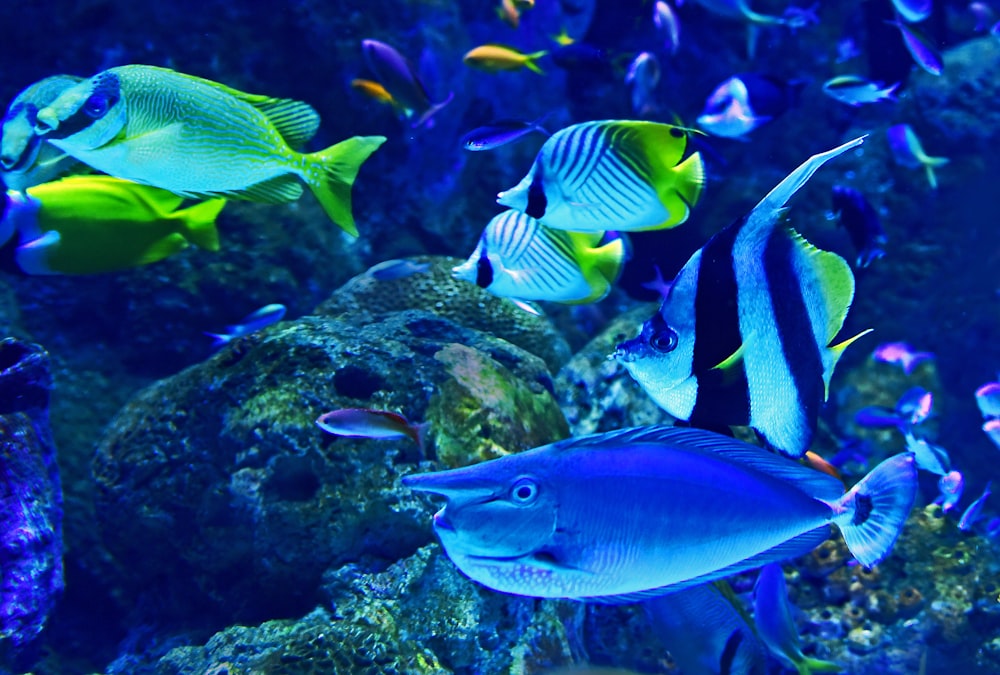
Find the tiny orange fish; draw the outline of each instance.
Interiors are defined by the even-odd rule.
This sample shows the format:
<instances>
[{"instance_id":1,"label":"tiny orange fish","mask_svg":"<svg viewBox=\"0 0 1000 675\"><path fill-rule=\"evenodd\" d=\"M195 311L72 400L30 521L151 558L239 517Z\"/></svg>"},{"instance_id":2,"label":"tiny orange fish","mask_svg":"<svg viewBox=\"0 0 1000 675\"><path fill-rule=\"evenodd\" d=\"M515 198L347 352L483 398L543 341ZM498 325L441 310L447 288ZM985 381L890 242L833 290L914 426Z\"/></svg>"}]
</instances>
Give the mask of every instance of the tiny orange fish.
<instances>
[{"instance_id":1,"label":"tiny orange fish","mask_svg":"<svg viewBox=\"0 0 1000 675\"><path fill-rule=\"evenodd\" d=\"M379 83L375 81L361 78L356 78L351 81L351 87L357 91L378 102L396 107L399 105L389 92Z\"/></svg>"},{"instance_id":2,"label":"tiny orange fish","mask_svg":"<svg viewBox=\"0 0 1000 675\"><path fill-rule=\"evenodd\" d=\"M827 474L839 480L843 480L841 475L838 469L820 455L812 451L806 451L803 458L805 463L812 468Z\"/></svg>"}]
</instances>

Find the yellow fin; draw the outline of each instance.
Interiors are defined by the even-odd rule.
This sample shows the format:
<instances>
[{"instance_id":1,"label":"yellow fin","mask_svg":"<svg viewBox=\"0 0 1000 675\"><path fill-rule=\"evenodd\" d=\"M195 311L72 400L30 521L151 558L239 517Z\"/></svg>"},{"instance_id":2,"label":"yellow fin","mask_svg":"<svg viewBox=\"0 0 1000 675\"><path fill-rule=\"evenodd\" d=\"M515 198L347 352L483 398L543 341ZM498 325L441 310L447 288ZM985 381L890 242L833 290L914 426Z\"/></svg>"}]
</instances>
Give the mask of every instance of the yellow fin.
<instances>
[{"instance_id":1,"label":"yellow fin","mask_svg":"<svg viewBox=\"0 0 1000 675\"><path fill-rule=\"evenodd\" d=\"M854 296L855 288L854 276L848 263L840 256L835 253L818 249L792 228L786 228L795 248L809 258L822 290L822 295L826 305L827 323L823 343L827 344L833 340L842 328Z\"/></svg>"},{"instance_id":2,"label":"yellow fin","mask_svg":"<svg viewBox=\"0 0 1000 675\"><path fill-rule=\"evenodd\" d=\"M874 330L869 328L835 345L828 347L832 355L830 367L827 373L824 373L824 401L829 397L829 384L833 371L843 352L848 346L860 338L872 332Z\"/></svg>"},{"instance_id":3,"label":"yellow fin","mask_svg":"<svg viewBox=\"0 0 1000 675\"><path fill-rule=\"evenodd\" d=\"M530 54L524 54L525 59L524 66L534 72L541 75L545 75L545 72L534 62L538 59L541 58L547 54L547 49Z\"/></svg>"},{"instance_id":4,"label":"yellow fin","mask_svg":"<svg viewBox=\"0 0 1000 675\"><path fill-rule=\"evenodd\" d=\"M308 183L314 194L332 221L351 235L357 236L357 230L351 208L351 189L361 165L368 157L386 141L385 136L355 136L319 152L305 156L313 165L309 174Z\"/></svg>"},{"instance_id":5,"label":"yellow fin","mask_svg":"<svg viewBox=\"0 0 1000 675\"><path fill-rule=\"evenodd\" d=\"M172 233L161 239L151 246L134 262L133 266L139 266L157 262L177 253L189 246L188 241L180 233Z\"/></svg>"},{"instance_id":6,"label":"yellow fin","mask_svg":"<svg viewBox=\"0 0 1000 675\"><path fill-rule=\"evenodd\" d=\"M220 247L219 237L215 220L226 204L226 200L220 198L205 201L174 213L174 217L183 219L183 233L186 239L200 248L211 251L218 251Z\"/></svg>"}]
</instances>

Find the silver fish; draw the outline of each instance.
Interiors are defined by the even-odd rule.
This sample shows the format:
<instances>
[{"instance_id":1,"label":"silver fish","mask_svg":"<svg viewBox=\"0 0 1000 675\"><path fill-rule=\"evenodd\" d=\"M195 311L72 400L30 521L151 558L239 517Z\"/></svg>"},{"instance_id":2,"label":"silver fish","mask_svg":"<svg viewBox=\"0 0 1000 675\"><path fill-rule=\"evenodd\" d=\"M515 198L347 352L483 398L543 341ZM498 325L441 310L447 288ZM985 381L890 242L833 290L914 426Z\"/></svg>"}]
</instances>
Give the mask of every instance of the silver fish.
<instances>
[{"instance_id":1,"label":"silver fish","mask_svg":"<svg viewBox=\"0 0 1000 675\"><path fill-rule=\"evenodd\" d=\"M911 508L917 486L913 455L906 453L887 459L846 493L835 478L736 439L697 429L654 426L574 438L459 469L403 477L405 487L446 496L448 504L433 517L434 527L448 556L466 576L496 591L526 596L624 602L666 594L810 551L829 536L829 524L837 524L854 556L865 566L875 565L888 554Z\"/></svg>"}]
</instances>

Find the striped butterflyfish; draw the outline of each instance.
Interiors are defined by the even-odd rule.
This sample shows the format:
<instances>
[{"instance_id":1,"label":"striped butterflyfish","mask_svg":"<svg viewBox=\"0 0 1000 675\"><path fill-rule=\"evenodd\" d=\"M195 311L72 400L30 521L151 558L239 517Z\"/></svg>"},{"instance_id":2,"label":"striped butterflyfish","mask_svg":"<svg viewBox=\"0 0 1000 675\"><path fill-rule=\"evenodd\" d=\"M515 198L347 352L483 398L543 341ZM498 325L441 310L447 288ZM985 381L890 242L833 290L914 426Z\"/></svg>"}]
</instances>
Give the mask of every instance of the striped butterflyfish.
<instances>
[{"instance_id":1,"label":"striped butterflyfish","mask_svg":"<svg viewBox=\"0 0 1000 675\"><path fill-rule=\"evenodd\" d=\"M601 232L581 233L547 228L537 220L519 211L507 210L494 217L487 225L474 252L466 262L453 269L453 276L476 284L495 295L520 300L542 300L573 304L594 302L605 297L618 277L626 257L626 244L621 235Z\"/></svg>"},{"instance_id":2,"label":"striped butterflyfish","mask_svg":"<svg viewBox=\"0 0 1000 675\"><path fill-rule=\"evenodd\" d=\"M108 69L63 91L54 101L37 112L34 131L56 148L100 172L137 183L157 187L188 198L222 197L269 203L284 203L297 200L303 190L300 180L308 185L332 221L351 234L357 234L351 208L351 189L361 164L386 140L383 136L353 137L316 153L303 153L296 150L314 136L319 124L318 112L304 102L244 93L215 82L164 68L141 65L127 65Z\"/></svg>"},{"instance_id":3,"label":"striped butterflyfish","mask_svg":"<svg viewBox=\"0 0 1000 675\"><path fill-rule=\"evenodd\" d=\"M572 125L553 134L540 149L529 172L516 187L498 194L498 203L526 213L548 227L578 232L639 231L669 228L684 222L700 195L704 181L704 166L698 152L686 156L688 129L655 122L606 120Z\"/></svg>"},{"instance_id":4,"label":"striped butterflyfish","mask_svg":"<svg viewBox=\"0 0 1000 675\"><path fill-rule=\"evenodd\" d=\"M863 137L810 158L775 187L750 213L716 234L682 267L656 314L643 325L639 336L618 345L614 355L657 403L674 417L708 429L740 424L754 429L769 446L796 458L808 449L836 362L848 344L861 335L832 345L842 326L854 295L854 279L848 263L836 254L817 249L781 222L787 200L827 161L862 143Z\"/></svg>"}]
</instances>

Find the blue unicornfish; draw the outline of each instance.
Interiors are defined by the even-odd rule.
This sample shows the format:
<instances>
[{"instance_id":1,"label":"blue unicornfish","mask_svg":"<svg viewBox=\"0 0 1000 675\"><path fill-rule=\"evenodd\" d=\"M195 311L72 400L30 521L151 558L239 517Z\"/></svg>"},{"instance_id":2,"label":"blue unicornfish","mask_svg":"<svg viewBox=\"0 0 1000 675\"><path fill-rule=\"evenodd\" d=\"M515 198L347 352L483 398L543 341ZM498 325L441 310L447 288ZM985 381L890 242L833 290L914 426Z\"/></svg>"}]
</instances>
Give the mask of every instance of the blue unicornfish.
<instances>
[{"instance_id":1,"label":"blue unicornfish","mask_svg":"<svg viewBox=\"0 0 1000 675\"><path fill-rule=\"evenodd\" d=\"M806 656L802 651L798 630L792 615L792 609L788 600L785 578L780 564L770 563L761 568L754 589L754 619L759 637L775 657L796 670L801 675L808 675L814 672L840 672L844 669L836 663Z\"/></svg>"},{"instance_id":2,"label":"blue unicornfish","mask_svg":"<svg viewBox=\"0 0 1000 675\"><path fill-rule=\"evenodd\" d=\"M244 93L212 81L153 66L129 65L109 69L70 87L37 114L35 131L59 150L102 173L171 191L188 198L223 197L269 203L286 203L298 199L306 182L331 220L349 233L357 234L351 207L351 189L361 164L386 140L383 136L354 137L315 153L300 153L296 149L312 138L319 126L319 115L310 105L297 101Z\"/></svg>"},{"instance_id":3,"label":"blue unicornfish","mask_svg":"<svg viewBox=\"0 0 1000 675\"><path fill-rule=\"evenodd\" d=\"M458 469L404 476L404 486L446 497L447 503L432 520L446 554L466 576L494 590L524 596L615 602L631 602L679 591L766 564L806 554L830 536L829 524L837 525L854 557L869 568L887 556L912 506L916 488L916 468L909 452L887 459L846 493L840 481L799 463L738 440L700 429L652 426L574 438Z\"/></svg>"},{"instance_id":4,"label":"blue unicornfish","mask_svg":"<svg viewBox=\"0 0 1000 675\"><path fill-rule=\"evenodd\" d=\"M767 675L767 652L758 637L752 621L729 585L725 581L721 581L691 587L681 591L646 601L642 605L651 627L685 675L717 675L722 672L731 675Z\"/></svg>"},{"instance_id":5,"label":"blue unicornfish","mask_svg":"<svg viewBox=\"0 0 1000 675\"><path fill-rule=\"evenodd\" d=\"M493 218L487 225L474 252L466 262L453 269L453 276L476 284L497 296L520 300L542 300L572 304L591 303L606 297L618 277L627 256L626 242L619 233L571 232L546 227L537 220L519 211L507 210Z\"/></svg>"},{"instance_id":6,"label":"blue unicornfish","mask_svg":"<svg viewBox=\"0 0 1000 675\"><path fill-rule=\"evenodd\" d=\"M832 189L833 211L840 225L845 228L857 252L856 266L864 268L885 255L883 248L888 242L888 238L881 224L878 214L861 192L848 186L834 185Z\"/></svg>"},{"instance_id":7,"label":"blue unicornfish","mask_svg":"<svg viewBox=\"0 0 1000 675\"><path fill-rule=\"evenodd\" d=\"M101 175L79 175L29 187L24 192L8 191L0 204L0 241L14 247L13 258L21 272L33 275L84 275L118 271L159 261L184 249L191 243L212 252L220 248L216 218L227 202L223 199L211 199L181 209L184 198L162 189Z\"/></svg>"},{"instance_id":8,"label":"blue unicornfish","mask_svg":"<svg viewBox=\"0 0 1000 675\"><path fill-rule=\"evenodd\" d=\"M213 333L207 332L204 334L214 339L213 346L217 347L227 344L233 340L253 333L281 321L286 313L286 307L282 304L275 303L264 306L247 315L237 323L226 326L223 333Z\"/></svg>"},{"instance_id":9,"label":"blue unicornfish","mask_svg":"<svg viewBox=\"0 0 1000 675\"><path fill-rule=\"evenodd\" d=\"M706 429L737 425L751 426L772 447L797 458L808 449L835 365L844 349L859 336L834 344L853 298L855 280L848 264L838 255L817 249L782 223L787 202L825 162L862 143L860 137L830 151L812 157L783 180L750 213L716 234L706 245L694 253L675 278L658 312L645 322L636 338L619 344L614 354L657 404L676 418Z\"/></svg>"},{"instance_id":10,"label":"blue unicornfish","mask_svg":"<svg viewBox=\"0 0 1000 675\"><path fill-rule=\"evenodd\" d=\"M653 122L606 120L571 125L553 134L540 149L529 172L518 185L497 195L499 204L523 212L550 227L578 232L637 231L673 227L685 221L700 195L704 181L704 169L699 152L685 156L689 131L680 127Z\"/></svg>"}]
</instances>

